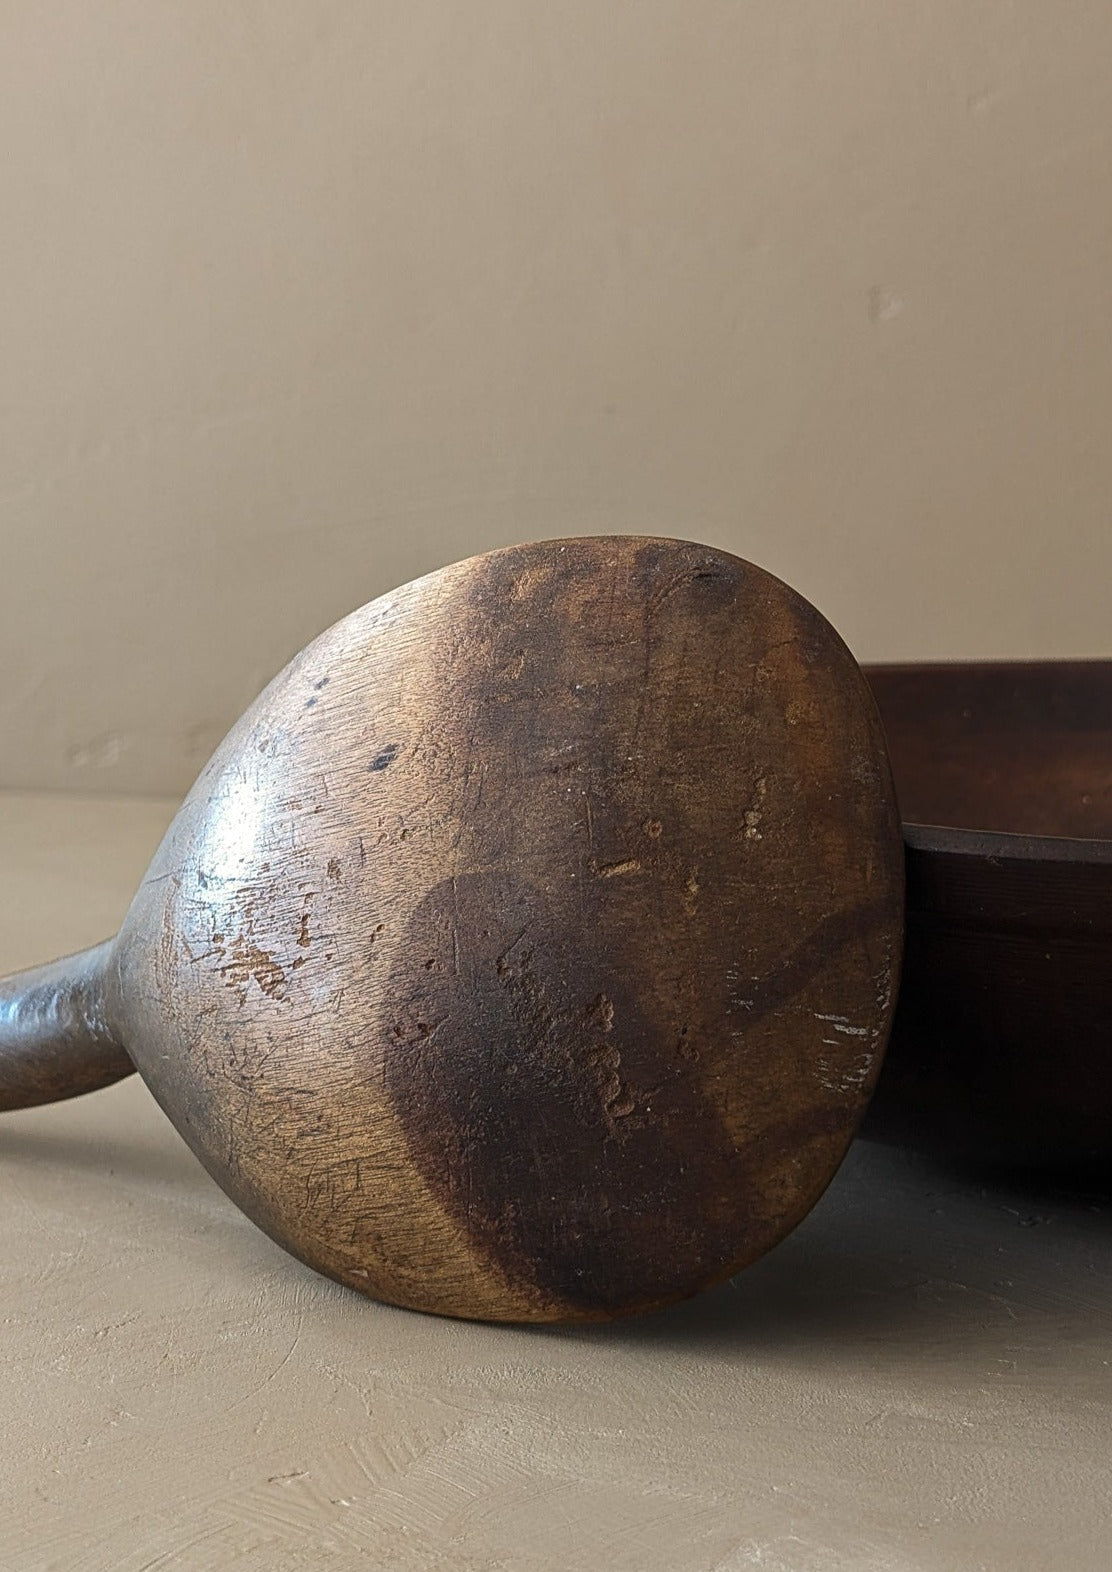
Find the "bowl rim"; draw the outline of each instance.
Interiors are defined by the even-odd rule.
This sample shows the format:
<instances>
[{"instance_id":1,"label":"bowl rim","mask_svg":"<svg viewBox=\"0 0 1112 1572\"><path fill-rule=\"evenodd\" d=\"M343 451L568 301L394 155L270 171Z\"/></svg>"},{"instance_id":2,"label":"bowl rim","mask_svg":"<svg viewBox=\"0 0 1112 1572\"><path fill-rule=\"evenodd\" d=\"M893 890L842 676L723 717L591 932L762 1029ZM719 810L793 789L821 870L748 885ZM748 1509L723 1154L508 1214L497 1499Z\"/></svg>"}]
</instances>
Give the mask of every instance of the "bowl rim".
<instances>
[{"instance_id":1,"label":"bowl rim","mask_svg":"<svg viewBox=\"0 0 1112 1572\"><path fill-rule=\"evenodd\" d=\"M1103 865L1112 863L1112 838L1090 838L980 829L973 827L907 819L902 821L906 846L918 852L1028 863L1054 864L1079 863ZM1064 656L972 657L957 656L916 660L863 661L862 670L866 678L913 675L943 676L960 671L1041 672L1067 669L1075 673L1103 670L1112 675L1112 655Z\"/></svg>"},{"instance_id":2,"label":"bowl rim","mask_svg":"<svg viewBox=\"0 0 1112 1572\"><path fill-rule=\"evenodd\" d=\"M977 858L981 860L1005 860L1018 862L1112 864L1112 839L1088 839L1076 837L1025 834L903 821L904 844L915 851Z\"/></svg>"}]
</instances>

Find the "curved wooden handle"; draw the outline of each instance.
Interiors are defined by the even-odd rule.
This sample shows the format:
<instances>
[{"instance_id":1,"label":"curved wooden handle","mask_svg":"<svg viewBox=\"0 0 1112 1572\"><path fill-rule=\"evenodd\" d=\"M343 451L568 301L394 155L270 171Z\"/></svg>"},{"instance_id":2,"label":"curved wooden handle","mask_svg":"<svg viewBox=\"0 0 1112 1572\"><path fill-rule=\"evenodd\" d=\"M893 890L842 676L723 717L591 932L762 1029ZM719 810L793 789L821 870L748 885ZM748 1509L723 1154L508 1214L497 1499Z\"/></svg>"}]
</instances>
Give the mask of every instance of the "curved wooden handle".
<instances>
[{"instance_id":1,"label":"curved wooden handle","mask_svg":"<svg viewBox=\"0 0 1112 1572\"><path fill-rule=\"evenodd\" d=\"M0 980L0 1110L17 1109L65 1099L104 1087L134 1072L135 1066L105 1021L102 997L103 973L112 951L112 940L89 950Z\"/></svg>"}]
</instances>

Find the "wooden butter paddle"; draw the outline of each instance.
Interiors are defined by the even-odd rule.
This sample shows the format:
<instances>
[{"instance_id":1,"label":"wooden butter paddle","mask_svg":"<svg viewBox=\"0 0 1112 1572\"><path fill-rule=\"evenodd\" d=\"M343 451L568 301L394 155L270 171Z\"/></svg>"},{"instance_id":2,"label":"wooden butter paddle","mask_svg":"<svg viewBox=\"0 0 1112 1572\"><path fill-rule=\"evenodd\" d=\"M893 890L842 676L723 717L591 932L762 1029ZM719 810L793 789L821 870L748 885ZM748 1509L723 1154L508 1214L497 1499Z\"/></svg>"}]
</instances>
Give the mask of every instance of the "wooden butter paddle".
<instances>
[{"instance_id":1,"label":"wooden butter paddle","mask_svg":"<svg viewBox=\"0 0 1112 1572\"><path fill-rule=\"evenodd\" d=\"M212 1176L258 1225L310 1266L380 1299L428 1311L506 1321L601 1320L666 1304L726 1278L772 1246L808 1212L835 1172L869 1100L890 1025L903 935L903 847L884 741L869 687L843 643L817 610L774 577L723 552L679 541L623 537L543 542L495 552L438 571L358 610L317 639L274 680L220 746L171 825L115 941L0 985L0 1106L12 1109L96 1089L136 1069Z\"/></svg>"}]
</instances>

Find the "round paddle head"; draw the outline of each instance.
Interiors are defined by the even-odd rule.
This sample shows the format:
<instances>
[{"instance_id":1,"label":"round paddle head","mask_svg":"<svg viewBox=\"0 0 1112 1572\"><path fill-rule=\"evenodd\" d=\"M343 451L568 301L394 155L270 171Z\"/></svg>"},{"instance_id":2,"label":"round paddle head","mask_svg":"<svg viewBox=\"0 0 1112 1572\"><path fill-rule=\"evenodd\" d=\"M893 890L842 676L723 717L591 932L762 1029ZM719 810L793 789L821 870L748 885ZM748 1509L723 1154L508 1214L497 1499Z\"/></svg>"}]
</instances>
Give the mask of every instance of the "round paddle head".
<instances>
[{"instance_id":1,"label":"round paddle head","mask_svg":"<svg viewBox=\"0 0 1112 1572\"><path fill-rule=\"evenodd\" d=\"M840 639L814 608L775 578L720 551L681 542L623 537L559 541L505 549L439 571L362 608L317 639L264 692L218 750L173 824L118 938L107 1004L112 1025L166 1111L217 1181L262 1228L310 1265L378 1298L424 1310L500 1320L595 1320L660 1306L725 1278L769 1248L803 1217L834 1174L870 1096L889 1027L902 934L902 843L882 734L866 682Z\"/></svg>"}]
</instances>

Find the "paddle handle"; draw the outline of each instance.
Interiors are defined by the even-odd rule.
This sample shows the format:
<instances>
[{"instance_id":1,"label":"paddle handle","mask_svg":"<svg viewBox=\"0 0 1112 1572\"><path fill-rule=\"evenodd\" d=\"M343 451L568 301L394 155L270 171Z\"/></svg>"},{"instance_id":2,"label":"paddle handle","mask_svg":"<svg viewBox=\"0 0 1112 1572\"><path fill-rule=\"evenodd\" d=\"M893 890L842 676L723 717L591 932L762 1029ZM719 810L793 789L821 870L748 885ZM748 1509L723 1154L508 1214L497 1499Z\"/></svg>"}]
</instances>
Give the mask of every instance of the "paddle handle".
<instances>
[{"instance_id":1,"label":"paddle handle","mask_svg":"<svg viewBox=\"0 0 1112 1572\"><path fill-rule=\"evenodd\" d=\"M106 1022L103 1004L103 978L114 946L111 940L83 952L0 980L0 1110L17 1109L65 1099L104 1087L132 1073L136 1068Z\"/></svg>"}]
</instances>

